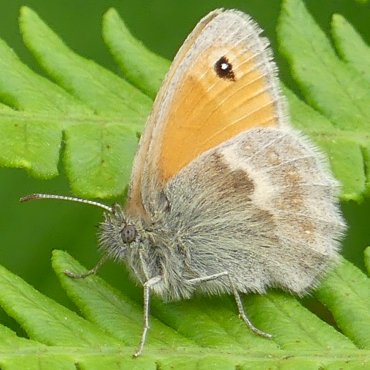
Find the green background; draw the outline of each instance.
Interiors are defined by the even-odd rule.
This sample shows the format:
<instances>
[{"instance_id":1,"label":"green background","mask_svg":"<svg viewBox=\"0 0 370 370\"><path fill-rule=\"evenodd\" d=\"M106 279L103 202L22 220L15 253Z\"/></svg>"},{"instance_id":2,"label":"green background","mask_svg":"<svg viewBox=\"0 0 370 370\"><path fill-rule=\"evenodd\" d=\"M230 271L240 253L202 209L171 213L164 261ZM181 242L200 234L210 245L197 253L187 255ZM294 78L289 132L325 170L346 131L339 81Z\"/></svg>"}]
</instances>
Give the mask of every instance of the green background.
<instances>
[{"instance_id":1,"label":"green background","mask_svg":"<svg viewBox=\"0 0 370 370\"><path fill-rule=\"evenodd\" d=\"M116 8L135 36L140 39L152 50L172 60L177 49L199 19L209 11L218 7L238 8L253 16L264 29L271 41L276 54L281 77L289 86L297 91L294 83L290 78L286 63L278 54L275 32L280 3L274 0L226 1L106 1L102 0L88 1L84 0L44 1L2 1L0 3L0 35L16 52L24 62L39 73L44 74L22 43L18 28L17 20L20 6L27 5L37 12L41 18L49 24L71 48L81 55L94 60L109 69L118 73L118 69L103 42L101 35L101 17L111 7ZM55 277L50 264L51 250L56 249L66 250L88 267L94 265L98 258L96 247L96 227L101 218L101 210L86 206L50 201L43 201L26 204L19 204L18 200L20 196L35 192L48 192L70 195L68 184L63 174L62 162L60 164L61 176L53 180L43 181L31 178L24 170L0 168L0 260L3 265L29 282L43 292L66 305L70 305ZM370 39L369 17L370 13L369 5L351 0L341 1L306 1L308 9L323 29L328 32L332 13L343 14L369 44ZM362 267L362 251L366 245L370 245L370 233L367 228L370 214L370 204L368 200L360 205L352 203L343 204L343 209L351 227L345 242L344 255ZM100 273L110 282L121 289L126 276L123 269L109 262ZM1 321L9 323L9 319L3 315Z\"/></svg>"}]
</instances>

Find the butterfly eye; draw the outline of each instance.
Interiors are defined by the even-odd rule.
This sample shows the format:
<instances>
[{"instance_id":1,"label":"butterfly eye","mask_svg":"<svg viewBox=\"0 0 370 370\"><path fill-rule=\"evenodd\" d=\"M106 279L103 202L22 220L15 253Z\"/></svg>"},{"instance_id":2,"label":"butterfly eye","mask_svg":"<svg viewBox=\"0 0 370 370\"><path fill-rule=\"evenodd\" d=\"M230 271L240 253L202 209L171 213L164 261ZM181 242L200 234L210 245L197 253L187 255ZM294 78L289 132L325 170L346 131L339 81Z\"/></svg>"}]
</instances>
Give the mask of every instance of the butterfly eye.
<instances>
[{"instance_id":1,"label":"butterfly eye","mask_svg":"<svg viewBox=\"0 0 370 370\"><path fill-rule=\"evenodd\" d=\"M235 74L234 74L232 65L229 61L225 56L223 56L215 63L214 68L218 77L232 81L235 81Z\"/></svg>"},{"instance_id":2,"label":"butterfly eye","mask_svg":"<svg viewBox=\"0 0 370 370\"><path fill-rule=\"evenodd\" d=\"M133 242L135 239L137 235L137 233L136 228L132 225L125 225L121 231L120 233L121 235L122 241L129 244Z\"/></svg>"}]
</instances>

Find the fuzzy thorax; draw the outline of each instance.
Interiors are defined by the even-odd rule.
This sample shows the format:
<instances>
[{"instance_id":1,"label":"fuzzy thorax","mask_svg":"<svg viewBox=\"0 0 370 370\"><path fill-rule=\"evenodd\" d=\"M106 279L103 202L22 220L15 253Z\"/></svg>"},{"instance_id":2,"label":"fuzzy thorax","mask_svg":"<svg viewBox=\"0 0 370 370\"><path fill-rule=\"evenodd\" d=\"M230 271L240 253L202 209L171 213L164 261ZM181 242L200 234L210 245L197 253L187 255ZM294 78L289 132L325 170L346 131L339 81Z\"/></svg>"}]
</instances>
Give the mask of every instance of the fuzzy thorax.
<instances>
[{"instance_id":1,"label":"fuzzy thorax","mask_svg":"<svg viewBox=\"0 0 370 370\"><path fill-rule=\"evenodd\" d=\"M119 205L113 205L113 213L105 213L104 220L100 226L99 238L101 251L111 259L124 263L128 266L132 276L142 284L154 277L161 276L161 281L152 288L155 293L166 300L174 300L190 298L194 290L194 285L186 281L199 276L189 271L190 260L190 256L185 253L184 247L169 228L166 225L164 215L159 212L154 219L149 222L145 222L139 218L134 219L127 216ZM132 240L128 240L125 232L129 227L136 232Z\"/></svg>"}]
</instances>

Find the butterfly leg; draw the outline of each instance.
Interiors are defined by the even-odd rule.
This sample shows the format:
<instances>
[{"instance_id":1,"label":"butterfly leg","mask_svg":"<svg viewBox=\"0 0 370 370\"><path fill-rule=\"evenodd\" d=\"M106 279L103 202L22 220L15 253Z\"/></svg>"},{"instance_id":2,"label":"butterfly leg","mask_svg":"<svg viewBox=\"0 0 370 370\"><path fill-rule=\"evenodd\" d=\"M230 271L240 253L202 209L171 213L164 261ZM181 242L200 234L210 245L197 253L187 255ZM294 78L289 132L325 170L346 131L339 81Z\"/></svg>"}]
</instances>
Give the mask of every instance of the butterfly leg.
<instances>
[{"instance_id":1,"label":"butterfly leg","mask_svg":"<svg viewBox=\"0 0 370 370\"><path fill-rule=\"evenodd\" d=\"M237 306L239 312L239 316L249 328L251 330L258 335L264 337L268 338L272 338L272 335L264 332L255 327L252 323L248 318L245 312L239 293L236 288L228 272L226 271L220 273L214 274L208 276L196 278L187 281L195 284L208 281L214 280L221 277L226 276L228 277L233 293Z\"/></svg>"},{"instance_id":2,"label":"butterfly leg","mask_svg":"<svg viewBox=\"0 0 370 370\"><path fill-rule=\"evenodd\" d=\"M208 276L200 277L187 280L189 282L195 284L208 281L214 280L220 277L225 276L229 276L227 271L226 271L219 273L210 275Z\"/></svg>"},{"instance_id":3,"label":"butterfly leg","mask_svg":"<svg viewBox=\"0 0 370 370\"><path fill-rule=\"evenodd\" d=\"M134 358L140 356L143 350L149 328L149 312L150 294L150 290L154 285L158 283L162 280L162 276L157 276L150 279L144 283L144 326L142 334L140 343L138 349L134 354Z\"/></svg>"},{"instance_id":4,"label":"butterfly leg","mask_svg":"<svg viewBox=\"0 0 370 370\"><path fill-rule=\"evenodd\" d=\"M81 279L91 275L95 275L99 269L108 259L109 258L105 255L104 255L93 268L83 273L74 273L68 270L64 271L64 274L72 278L77 279Z\"/></svg>"},{"instance_id":5,"label":"butterfly leg","mask_svg":"<svg viewBox=\"0 0 370 370\"><path fill-rule=\"evenodd\" d=\"M251 331L260 336L267 338L272 338L272 335L264 332L255 327L249 319L246 314L239 293L231 281L230 281L235 299L238 308L239 314L239 316L245 323Z\"/></svg>"}]
</instances>

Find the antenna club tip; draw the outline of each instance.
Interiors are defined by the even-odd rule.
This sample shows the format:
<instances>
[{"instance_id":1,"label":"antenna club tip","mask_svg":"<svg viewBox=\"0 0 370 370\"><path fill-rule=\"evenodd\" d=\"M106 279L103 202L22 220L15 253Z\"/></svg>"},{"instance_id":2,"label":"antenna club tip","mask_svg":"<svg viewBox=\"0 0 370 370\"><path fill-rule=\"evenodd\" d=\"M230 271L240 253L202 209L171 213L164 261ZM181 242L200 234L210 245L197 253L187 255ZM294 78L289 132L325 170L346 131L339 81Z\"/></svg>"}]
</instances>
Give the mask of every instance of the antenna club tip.
<instances>
[{"instance_id":1,"label":"antenna club tip","mask_svg":"<svg viewBox=\"0 0 370 370\"><path fill-rule=\"evenodd\" d=\"M29 201L34 199L38 199L40 198L39 194L31 194L24 196L19 199L19 200L21 203Z\"/></svg>"}]
</instances>

